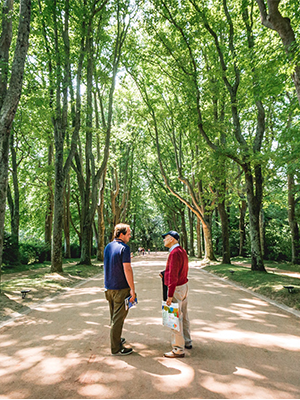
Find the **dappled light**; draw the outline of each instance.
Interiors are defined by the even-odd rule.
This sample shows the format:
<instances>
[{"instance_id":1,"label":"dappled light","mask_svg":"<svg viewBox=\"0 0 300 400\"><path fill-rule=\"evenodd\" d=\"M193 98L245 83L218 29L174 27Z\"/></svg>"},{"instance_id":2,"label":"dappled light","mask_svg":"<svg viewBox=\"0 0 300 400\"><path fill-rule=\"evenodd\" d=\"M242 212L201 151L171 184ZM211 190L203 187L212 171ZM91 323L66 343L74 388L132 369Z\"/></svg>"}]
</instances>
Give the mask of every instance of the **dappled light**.
<instances>
[{"instance_id":1,"label":"dappled light","mask_svg":"<svg viewBox=\"0 0 300 400\"><path fill-rule=\"evenodd\" d=\"M204 377L201 381L201 385L211 391L218 394L222 399L225 393L226 398L252 398L257 399L270 398L269 390L265 388L263 384L264 383L260 384L262 378L249 378L245 379L239 375L237 380L233 382L228 376L223 376L211 374L212 375ZM290 392L293 399L296 394L293 390L290 391L289 385L283 385L283 386L275 384L273 390L274 398L286 398L286 392Z\"/></svg>"},{"instance_id":2,"label":"dappled light","mask_svg":"<svg viewBox=\"0 0 300 400\"><path fill-rule=\"evenodd\" d=\"M299 319L259 298L196 268L191 268L189 275L189 309L193 349L187 351L185 358L172 360L163 357L164 352L170 350L170 330L162 326L161 313L162 288L159 273L165 265L166 253L158 253L136 258L133 264L139 304L130 310L124 326L123 333L127 343L133 347L134 353L125 357L111 356L109 340L110 327L108 306L104 296L103 277L98 277L34 307L30 313L18 319L0 330L0 397L11 398L210 398L297 398L300 394L299 372L300 336Z\"/></svg>"}]
</instances>

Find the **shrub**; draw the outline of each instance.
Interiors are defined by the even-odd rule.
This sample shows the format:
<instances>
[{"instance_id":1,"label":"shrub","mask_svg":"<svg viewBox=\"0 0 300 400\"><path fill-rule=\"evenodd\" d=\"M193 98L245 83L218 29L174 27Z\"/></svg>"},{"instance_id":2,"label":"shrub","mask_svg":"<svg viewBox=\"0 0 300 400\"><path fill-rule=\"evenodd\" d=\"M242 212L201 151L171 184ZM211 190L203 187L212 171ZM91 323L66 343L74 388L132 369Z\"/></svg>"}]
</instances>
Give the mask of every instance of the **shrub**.
<instances>
[{"instance_id":1,"label":"shrub","mask_svg":"<svg viewBox=\"0 0 300 400\"><path fill-rule=\"evenodd\" d=\"M73 242L70 246L71 252L71 258L80 258L81 250L80 246L78 244L74 243Z\"/></svg>"},{"instance_id":2,"label":"shrub","mask_svg":"<svg viewBox=\"0 0 300 400\"><path fill-rule=\"evenodd\" d=\"M37 254L35 248L32 244L28 243L24 242L26 243L20 243L19 249L20 255L20 261L22 265L32 264L36 262L37 258Z\"/></svg>"},{"instance_id":3,"label":"shrub","mask_svg":"<svg viewBox=\"0 0 300 400\"><path fill-rule=\"evenodd\" d=\"M38 263L42 263L45 261L50 250L50 245L39 240L35 239L31 240L33 241L29 240L20 244L20 262L25 265L30 264Z\"/></svg>"},{"instance_id":4,"label":"shrub","mask_svg":"<svg viewBox=\"0 0 300 400\"><path fill-rule=\"evenodd\" d=\"M8 232L4 232L3 251L2 263L4 267L8 267L13 265L18 261L16 258L16 254L15 247L12 242L11 236Z\"/></svg>"},{"instance_id":5,"label":"shrub","mask_svg":"<svg viewBox=\"0 0 300 400\"><path fill-rule=\"evenodd\" d=\"M289 228L288 226L278 226L278 221L272 220L268 222L265 233L265 258L270 260L279 261L289 261L291 258L291 242Z\"/></svg>"},{"instance_id":6,"label":"shrub","mask_svg":"<svg viewBox=\"0 0 300 400\"><path fill-rule=\"evenodd\" d=\"M51 253L51 247L49 243L39 242L35 242L34 245L36 251L37 261L37 262L42 263L47 259L49 258L49 254Z\"/></svg>"}]
</instances>

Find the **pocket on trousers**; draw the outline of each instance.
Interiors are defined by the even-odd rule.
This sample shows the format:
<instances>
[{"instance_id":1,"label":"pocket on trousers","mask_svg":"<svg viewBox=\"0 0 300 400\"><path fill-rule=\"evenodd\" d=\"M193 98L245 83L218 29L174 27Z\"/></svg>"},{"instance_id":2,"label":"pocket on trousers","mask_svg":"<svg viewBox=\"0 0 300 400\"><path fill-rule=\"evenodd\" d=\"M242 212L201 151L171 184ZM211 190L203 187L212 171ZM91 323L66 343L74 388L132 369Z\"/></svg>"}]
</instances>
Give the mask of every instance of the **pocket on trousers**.
<instances>
[{"instance_id":1,"label":"pocket on trousers","mask_svg":"<svg viewBox=\"0 0 300 400\"><path fill-rule=\"evenodd\" d=\"M126 296L127 298L130 294L130 289L123 289L119 290L116 294L114 299L116 301L114 302L120 303L125 302Z\"/></svg>"}]
</instances>

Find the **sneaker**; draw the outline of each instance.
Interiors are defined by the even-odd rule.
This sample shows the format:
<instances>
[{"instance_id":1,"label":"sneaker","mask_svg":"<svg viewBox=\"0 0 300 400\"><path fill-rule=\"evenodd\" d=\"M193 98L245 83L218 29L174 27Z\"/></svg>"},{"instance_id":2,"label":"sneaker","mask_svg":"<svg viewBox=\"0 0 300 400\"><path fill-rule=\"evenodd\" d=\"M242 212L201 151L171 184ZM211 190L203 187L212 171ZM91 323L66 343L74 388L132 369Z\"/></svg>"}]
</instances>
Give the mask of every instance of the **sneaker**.
<instances>
[{"instance_id":1,"label":"sneaker","mask_svg":"<svg viewBox=\"0 0 300 400\"><path fill-rule=\"evenodd\" d=\"M122 356L131 354L133 351L133 349L131 348L126 348L124 347L116 353L112 353L112 355L122 355Z\"/></svg>"},{"instance_id":2,"label":"sneaker","mask_svg":"<svg viewBox=\"0 0 300 400\"><path fill-rule=\"evenodd\" d=\"M123 345L126 341L126 339L125 338L121 338L121 344Z\"/></svg>"},{"instance_id":3,"label":"sneaker","mask_svg":"<svg viewBox=\"0 0 300 400\"><path fill-rule=\"evenodd\" d=\"M192 349L192 344L188 345L185 345L185 348L188 349Z\"/></svg>"},{"instance_id":4,"label":"sneaker","mask_svg":"<svg viewBox=\"0 0 300 400\"><path fill-rule=\"evenodd\" d=\"M169 358L183 358L185 357L185 353L174 353L173 351L169 351L171 352L164 353L164 357Z\"/></svg>"}]
</instances>

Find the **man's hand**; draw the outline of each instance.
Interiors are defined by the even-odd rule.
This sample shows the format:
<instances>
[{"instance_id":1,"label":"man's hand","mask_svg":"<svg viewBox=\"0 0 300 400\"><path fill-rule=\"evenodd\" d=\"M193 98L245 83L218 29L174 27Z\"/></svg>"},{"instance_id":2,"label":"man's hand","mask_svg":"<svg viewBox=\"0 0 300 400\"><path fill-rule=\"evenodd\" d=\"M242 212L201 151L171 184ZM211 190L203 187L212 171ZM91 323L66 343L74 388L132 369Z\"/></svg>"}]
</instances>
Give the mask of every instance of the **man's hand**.
<instances>
[{"instance_id":1,"label":"man's hand","mask_svg":"<svg viewBox=\"0 0 300 400\"><path fill-rule=\"evenodd\" d=\"M166 303L169 307L170 306L172 302L173 297L168 297Z\"/></svg>"},{"instance_id":2,"label":"man's hand","mask_svg":"<svg viewBox=\"0 0 300 400\"><path fill-rule=\"evenodd\" d=\"M135 293L135 287L134 283L132 267L131 268L131 263L123 263L124 273L127 281L130 288L130 297L131 295L130 302L132 303L134 302L136 294Z\"/></svg>"},{"instance_id":3,"label":"man's hand","mask_svg":"<svg viewBox=\"0 0 300 400\"><path fill-rule=\"evenodd\" d=\"M131 289L130 292L130 297L131 295L130 301L132 304L135 300L136 296L135 291Z\"/></svg>"}]
</instances>

